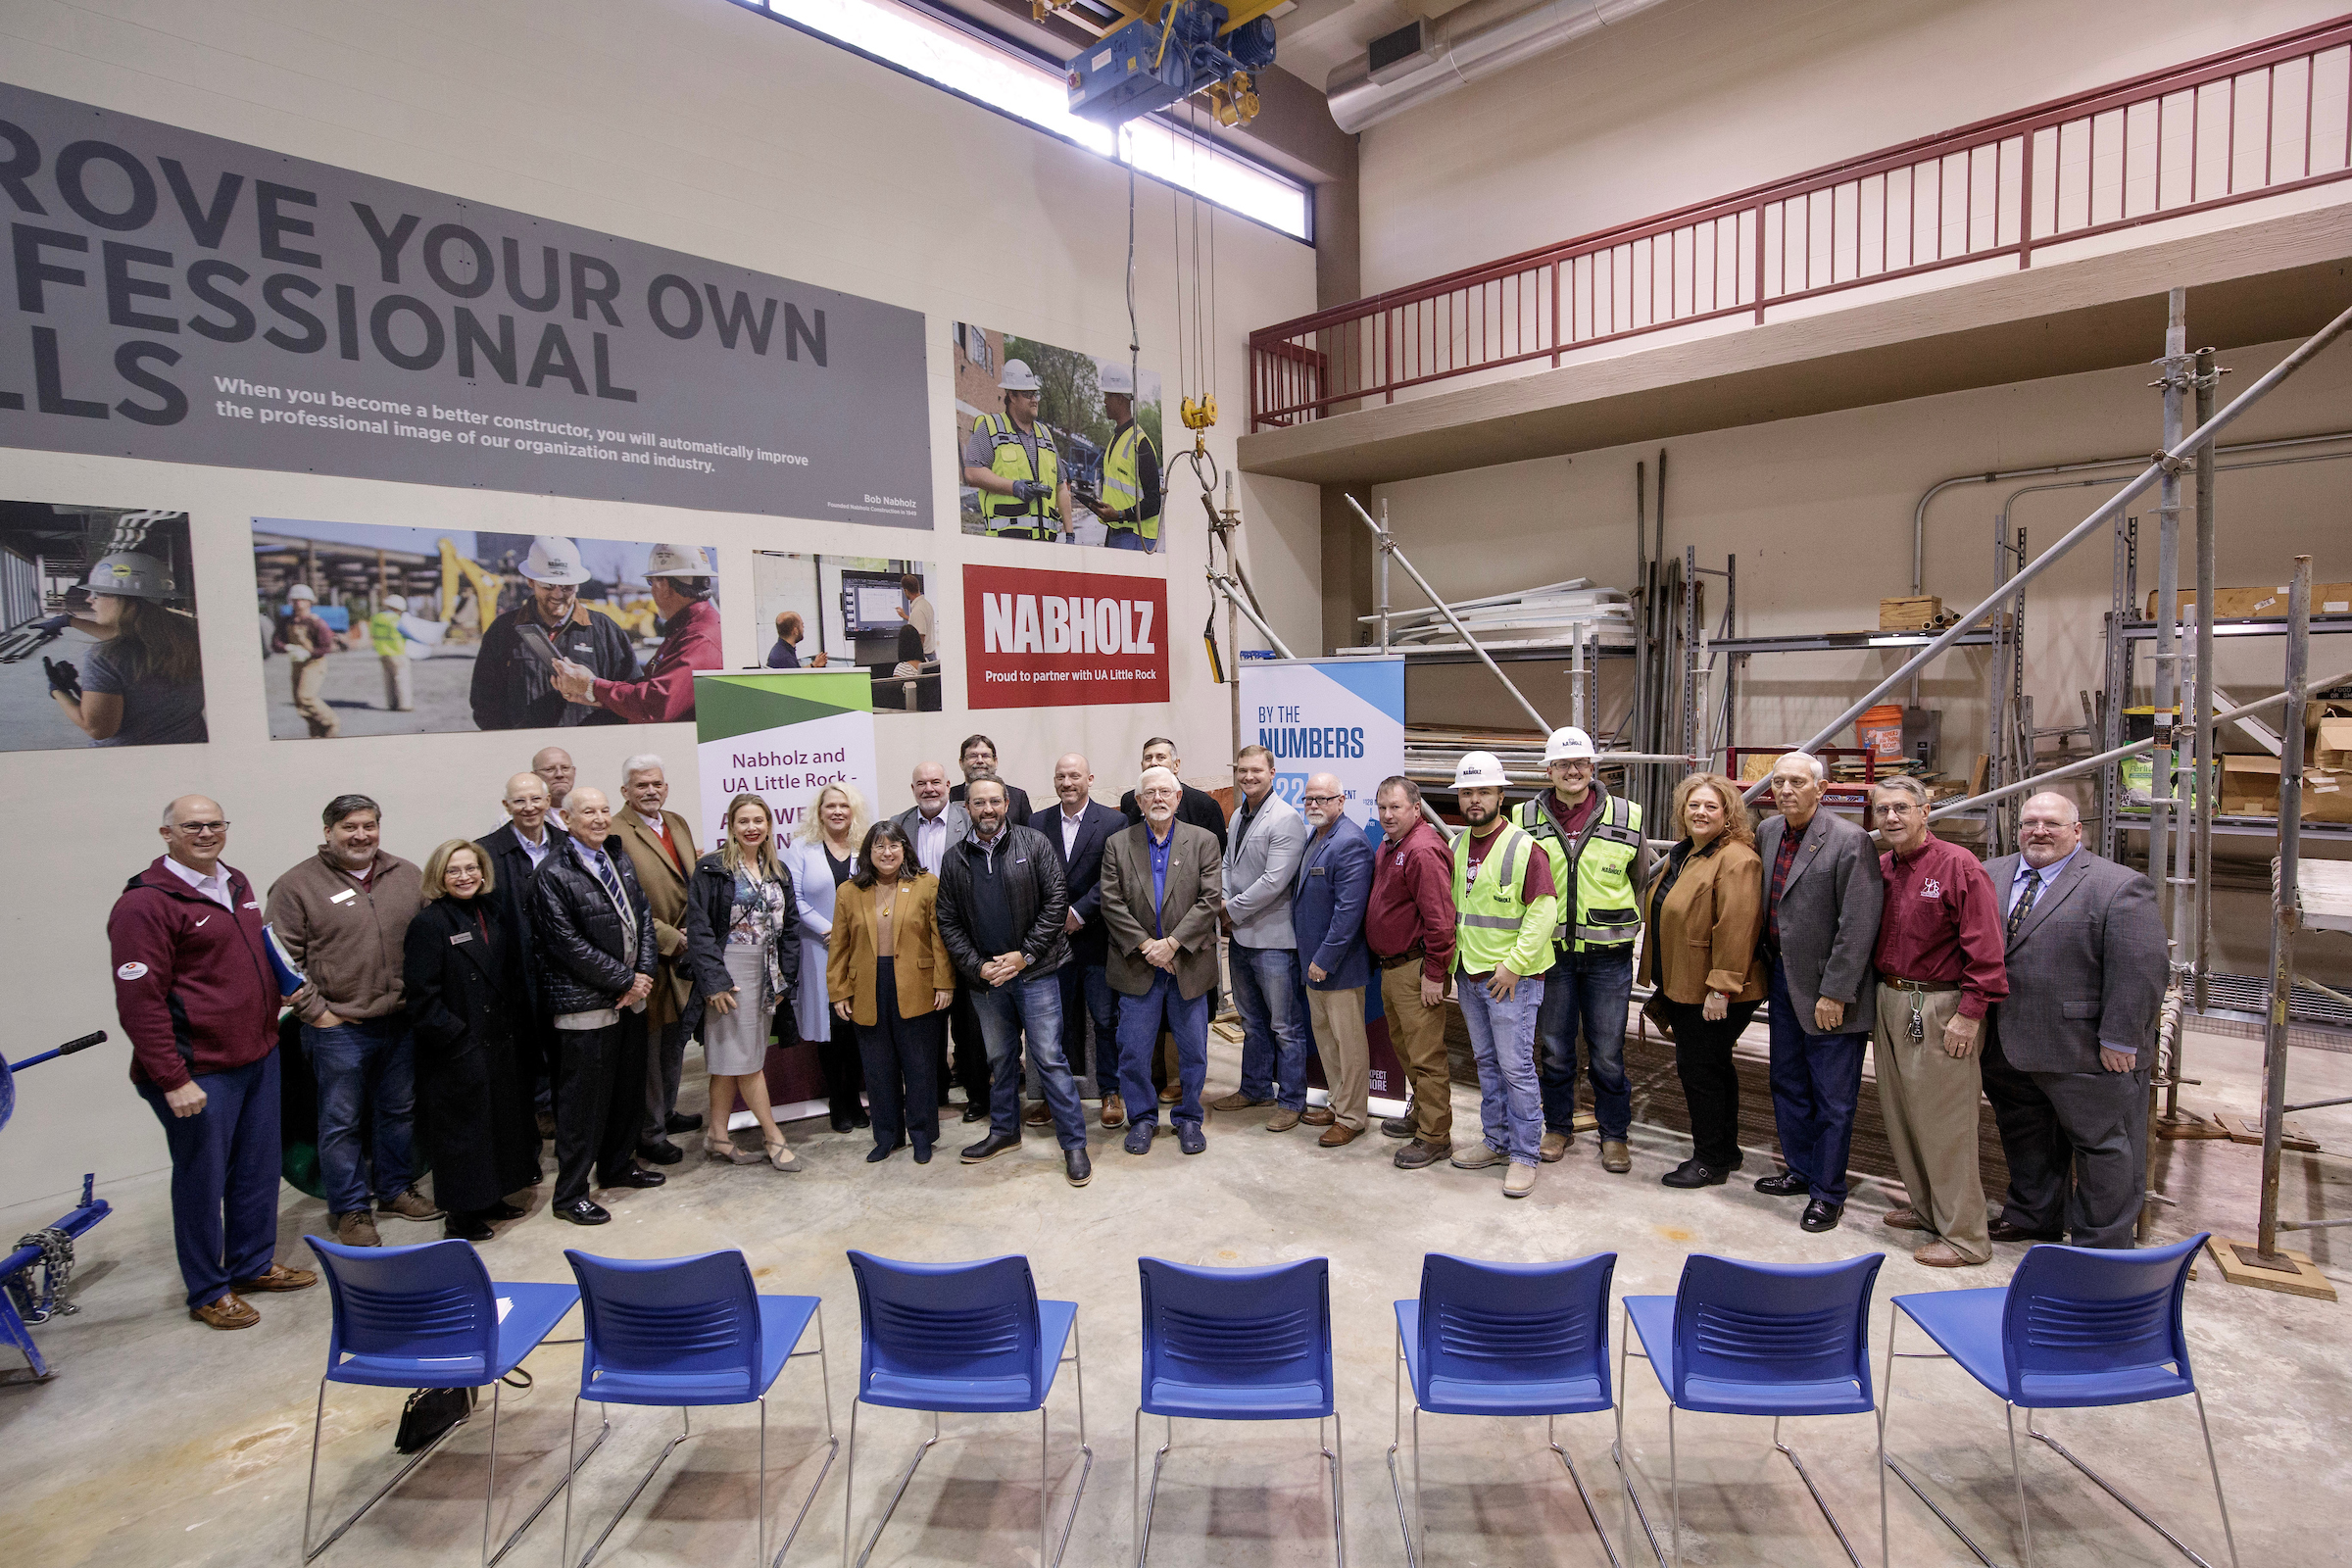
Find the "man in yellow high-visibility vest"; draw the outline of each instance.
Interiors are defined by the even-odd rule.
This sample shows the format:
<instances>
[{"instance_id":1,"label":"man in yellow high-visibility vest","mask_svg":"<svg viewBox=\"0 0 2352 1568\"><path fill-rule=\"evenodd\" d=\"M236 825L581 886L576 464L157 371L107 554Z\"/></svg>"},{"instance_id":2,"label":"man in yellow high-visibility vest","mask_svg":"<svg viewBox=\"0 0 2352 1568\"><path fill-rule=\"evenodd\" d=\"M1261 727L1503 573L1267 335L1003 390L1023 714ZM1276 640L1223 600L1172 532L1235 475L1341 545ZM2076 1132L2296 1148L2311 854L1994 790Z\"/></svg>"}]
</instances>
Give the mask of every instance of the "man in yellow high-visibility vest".
<instances>
[{"instance_id":1,"label":"man in yellow high-visibility vest","mask_svg":"<svg viewBox=\"0 0 2352 1568\"><path fill-rule=\"evenodd\" d=\"M962 463L963 481L980 491L981 512L990 536L1052 541L1072 530L1071 497L1052 432L1039 422L1043 384L1024 360L1007 360L999 385L1004 394L1004 413L979 415L965 445Z\"/></svg>"},{"instance_id":2,"label":"man in yellow high-visibility vest","mask_svg":"<svg viewBox=\"0 0 2352 1568\"><path fill-rule=\"evenodd\" d=\"M1460 759L1454 792L1469 829L1454 839L1452 888L1456 913L1456 991L1479 1069L1483 1143L1456 1142L1451 1164L1473 1170L1505 1165L1504 1196L1522 1199L1535 1189L1544 1120L1537 1058L1537 1024L1543 1005L1558 905L1550 857L1523 827L1509 821L1502 805L1507 776L1494 754L1474 751Z\"/></svg>"},{"instance_id":3,"label":"man in yellow high-visibility vest","mask_svg":"<svg viewBox=\"0 0 2352 1568\"><path fill-rule=\"evenodd\" d=\"M1106 414L1116 428L1104 455L1100 495L1087 500L1106 528L1105 543L1109 548L1150 553L1157 550L1162 503L1162 477L1155 446L1134 421L1135 384L1131 366L1113 364L1102 370L1099 379Z\"/></svg>"}]
</instances>

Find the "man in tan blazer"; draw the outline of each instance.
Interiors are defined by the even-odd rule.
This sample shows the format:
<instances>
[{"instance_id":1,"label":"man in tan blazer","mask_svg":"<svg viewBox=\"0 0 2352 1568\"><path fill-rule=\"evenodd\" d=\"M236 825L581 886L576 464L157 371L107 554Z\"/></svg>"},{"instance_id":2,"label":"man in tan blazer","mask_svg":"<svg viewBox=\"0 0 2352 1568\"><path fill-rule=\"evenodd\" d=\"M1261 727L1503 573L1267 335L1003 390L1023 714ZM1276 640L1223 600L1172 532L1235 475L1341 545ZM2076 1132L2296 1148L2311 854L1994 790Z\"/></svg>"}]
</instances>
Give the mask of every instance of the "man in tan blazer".
<instances>
[{"instance_id":1,"label":"man in tan blazer","mask_svg":"<svg viewBox=\"0 0 2352 1568\"><path fill-rule=\"evenodd\" d=\"M1156 1132L1158 1099L1151 1081L1152 1063L1163 1026L1177 1042L1181 1095L1171 1114L1184 1154L1203 1151L1201 1092L1204 1085L1208 1011L1218 979L1217 924L1222 903L1222 863L1214 834L1175 818L1183 787L1165 767L1152 767L1139 780L1136 797L1146 819L1112 836L1104 846L1100 882L1102 915L1108 935L1106 968L1118 1002L1119 1078L1130 1120L1124 1148L1131 1154L1147 1154Z\"/></svg>"},{"instance_id":2,"label":"man in tan blazer","mask_svg":"<svg viewBox=\"0 0 2352 1568\"><path fill-rule=\"evenodd\" d=\"M625 761L621 792L628 805L613 813L613 835L627 855L652 910L660 960L647 1009L645 1107L639 1156L659 1164L675 1164L684 1153L666 1135L700 1129L702 1117L676 1113L686 1034L685 1006L691 982L684 963L687 882L698 857L695 833L684 815L665 808L668 786L661 757L643 753Z\"/></svg>"}]
</instances>

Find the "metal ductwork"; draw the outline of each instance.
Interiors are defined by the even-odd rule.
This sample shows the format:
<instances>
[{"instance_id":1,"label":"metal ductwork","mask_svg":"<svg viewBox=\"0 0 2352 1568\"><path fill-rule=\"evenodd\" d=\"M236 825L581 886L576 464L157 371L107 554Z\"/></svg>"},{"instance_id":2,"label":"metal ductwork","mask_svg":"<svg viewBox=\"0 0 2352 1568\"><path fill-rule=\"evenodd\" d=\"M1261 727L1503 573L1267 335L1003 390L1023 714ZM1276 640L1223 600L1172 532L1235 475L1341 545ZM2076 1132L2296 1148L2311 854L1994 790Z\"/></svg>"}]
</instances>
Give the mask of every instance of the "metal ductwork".
<instances>
[{"instance_id":1,"label":"metal ductwork","mask_svg":"<svg viewBox=\"0 0 2352 1568\"><path fill-rule=\"evenodd\" d=\"M1375 50L1336 68L1325 84L1331 115L1342 130L1351 133L1440 96L1463 84L1503 70L1651 8L1660 0L1542 0L1531 6L1524 0L1474 0L1435 22L1417 22L1419 47L1404 58L1396 58L1397 50L1415 42L1408 35L1376 41Z\"/></svg>"}]
</instances>

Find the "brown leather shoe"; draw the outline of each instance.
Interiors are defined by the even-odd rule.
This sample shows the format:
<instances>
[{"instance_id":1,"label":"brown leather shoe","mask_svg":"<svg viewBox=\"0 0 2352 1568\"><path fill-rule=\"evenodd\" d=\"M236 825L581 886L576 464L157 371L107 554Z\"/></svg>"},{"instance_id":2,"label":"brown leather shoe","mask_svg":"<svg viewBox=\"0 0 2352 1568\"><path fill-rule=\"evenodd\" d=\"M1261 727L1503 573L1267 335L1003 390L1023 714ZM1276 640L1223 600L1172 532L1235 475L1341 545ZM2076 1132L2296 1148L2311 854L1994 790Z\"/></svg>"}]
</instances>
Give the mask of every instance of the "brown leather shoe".
<instances>
[{"instance_id":1,"label":"brown leather shoe","mask_svg":"<svg viewBox=\"0 0 2352 1568\"><path fill-rule=\"evenodd\" d=\"M1041 1126L1048 1125L1052 1119L1051 1109L1044 1101L1040 1100L1029 1102L1023 1113L1023 1124L1029 1126Z\"/></svg>"},{"instance_id":2,"label":"brown leather shoe","mask_svg":"<svg viewBox=\"0 0 2352 1568\"><path fill-rule=\"evenodd\" d=\"M1905 1206L1890 1210L1880 1218L1882 1224L1894 1229L1910 1231L1926 1231L1928 1226L1911 1207Z\"/></svg>"},{"instance_id":3,"label":"brown leather shoe","mask_svg":"<svg viewBox=\"0 0 2352 1568\"><path fill-rule=\"evenodd\" d=\"M261 1321L258 1311L232 1292L211 1303L190 1307L189 1317L217 1330L234 1330L252 1327Z\"/></svg>"},{"instance_id":4,"label":"brown leather shoe","mask_svg":"<svg viewBox=\"0 0 2352 1568\"><path fill-rule=\"evenodd\" d=\"M1116 1093L1108 1093L1102 1097L1100 1112L1100 1124L1106 1128L1117 1128L1125 1125L1126 1113L1122 1097Z\"/></svg>"},{"instance_id":5,"label":"brown leather shoe","mask_svg":"<svg viewBox=\"0 0 2352 1568\"><path fill-rule=\"evenodd\" d=\"M440 1207L422 1196L415 1185L411 1184L391 1200L378 1200L377 1212L415 1221L426 1221L443 1218L445 1214Z\"/></svg>"},{"instance_id":6,"label":"brown leather shoe","mask_svg":"<svg viewBox=\"0 0 2352 1568\"><path fill-rule=\"evenodd\" d=\"M296 1268L273 1262L266 1272L256 1277L232 1281L232 1291L246 1293L278 1293L300 1291L316 1285L319 1276L314 1271Z\"/></svg>"},{"instance_id":7,"label":"brown leather shoe","mask_svg":"<svg viewBox=\"0 0 2352 1568\"><path fill-rule=\"evenodd\" d=\"M1601 1145L1601 1158L1604 1171L1621 1175L1630 1171L1630 1150L1624 1140L1604 1139Z\"/></svg>"},{"instance_id":8,"label":"brown leather shoe","mask_svg":"<svg viewBox=\"0 0 2352 1568\"><path fill-rule=\"evenodd\" d=\"M1238 1090L1211 1102L1207 1108L1218 1111L1237 1112L1275 1103L1272 1099L1255 1099L1246 1096ZM1172 1085L1161 1091L1162 1103L1171 1102L1180 1096L1180 1089Z\"/></svg>"},{"instance_id":9,"label":"brown leather shoe","mask_svg":"<svg viewBox=\"0 0 2352 1568\"><path fill-rule=\"evenodd\" d=\"M332 1216L334 1239L342 1245L356 1247L375 1247L381 1244L372 1215L366 1210L356 1210Z\"/></svg>"},{"instance_id":10,"label":"brown leather shoe","mask_svg":"<svg viewBox=\"0 0 2352 1568\"><path fill-rule=\"evenodd\" d=\"M1956 1268L1966 1266L1977 1266L1982 1260L1968 1259L1948 1243L1938 1240L1917 1249L1912 1255L1914 1261L1926 1266L1940 1268Z\"/></svg>"},{"instance_id":11,"label":"brown leather shoe","mask_svg":"<svg viewBox=\"0 0 2352 1568\"><path fill-rule=\"evenodd\" d=\"M1546 1129L1541 1140L1539 1157L1542 1162L1549 1163L1561 1160L1572 1142L1572 1134Z\"/></svg>"},{"instance_id":12,"label":"brown leather shoe","mask_svg":"<svg viewBox=\"0 0 2352 1568\"><path fill-rule=\"evenodd\" d=\"M1173 1104L1180 1101L1182 1094L1180 1084L1169 1084L1159 1089L1158 1094L1159 1102L1163 1104ZM1250 1102L1251 1105L1262 1102Z\"/></svg>"},{"instance_id":13,"label":"brown leather shoe","mask_svg":"<svg viewBox=\"0 0 2352 1568\"><path fill-rule=\"evenodd\" d=\"M1270 1132L1286 1132L1297 1127L1301 1121L1300 1113L1285 1108L1277 1108L1265 1125L1265 1129Z\"/></svg>"},{"instance_id":14,"label":"brown leather shoe","mask_svg":"<svg viewBox=\"0 0 2352 1568\"><path fill-rule=\"evenodd\" d=\"M1351 1142L1360 1135L1362 1129L1352 1128L1336 1122L1323 1132L1317 1141L1319 1148L1341 1148Z\"/></svg>"},{"instance_id":15,"label":"brown leather shoe","mask_svg":"<svg viewBox=\"0 0 2352 1568\"><path fill-rule=\"evenodd\" d=\"M1299 1120L1304 1124L1316 1126L1329 1126L1334 1124L1336 1120L1335 1113L1327 1106L1310 1106L1300 1111Z\"/></svg>"}]
</instances>

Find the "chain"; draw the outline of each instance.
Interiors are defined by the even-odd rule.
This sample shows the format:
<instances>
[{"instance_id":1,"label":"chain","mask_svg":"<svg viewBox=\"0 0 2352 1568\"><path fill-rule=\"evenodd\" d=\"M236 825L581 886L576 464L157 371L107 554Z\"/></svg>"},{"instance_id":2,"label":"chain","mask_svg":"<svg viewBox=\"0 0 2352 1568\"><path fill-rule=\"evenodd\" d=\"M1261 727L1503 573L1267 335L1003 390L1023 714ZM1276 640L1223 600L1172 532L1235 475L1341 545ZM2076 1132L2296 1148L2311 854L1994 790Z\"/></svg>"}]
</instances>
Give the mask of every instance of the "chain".
<instances>
[{"instance_id":1,"label":"chain","mask_svg":"<svg viewBox=\"0 0 2352 1568\"><path fill-rule=\"evenodd\" d=\"M33 1325L45 1322L54 1314L72 1315L79 1310L74 1303L57 1301L58 1295L69 1283L74 1265L74 1239L60 1228L52 1227L21 1236L15 1248L38 1247L42 1254L39 1265L44 1271L42 1286L36 1298L29 1281L32 1264L7 1278L7 1287L26 1324Z\"/></svg>"}]
</instances>

